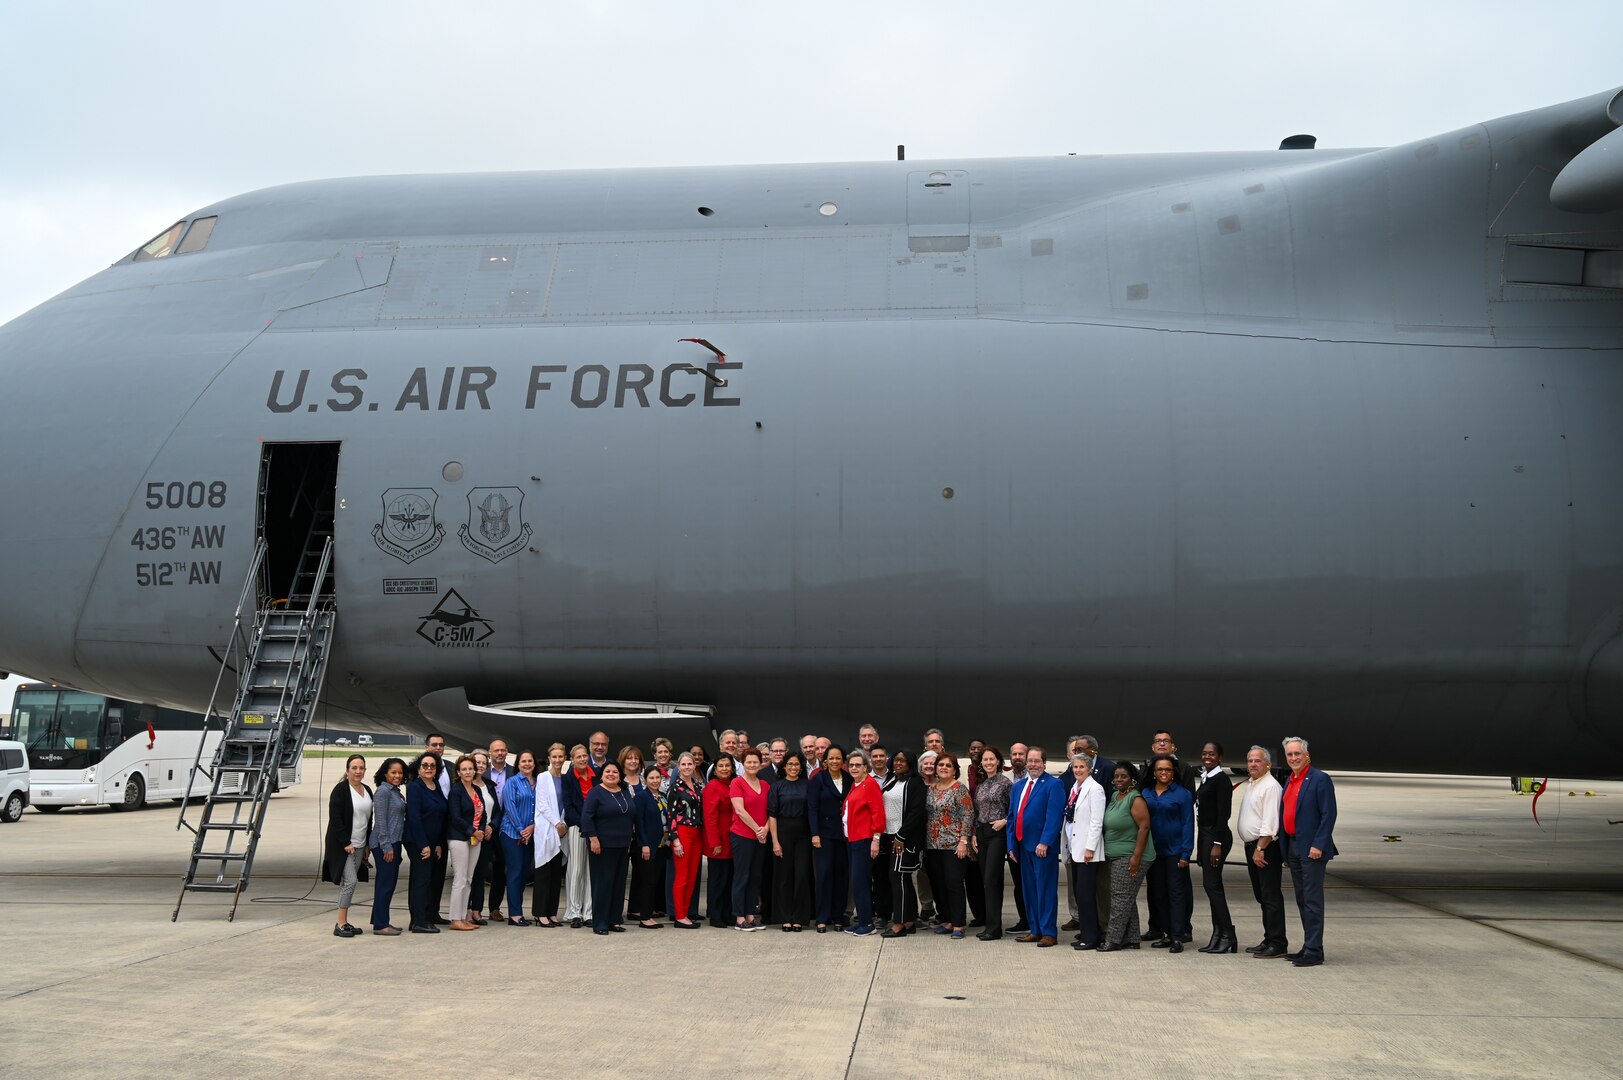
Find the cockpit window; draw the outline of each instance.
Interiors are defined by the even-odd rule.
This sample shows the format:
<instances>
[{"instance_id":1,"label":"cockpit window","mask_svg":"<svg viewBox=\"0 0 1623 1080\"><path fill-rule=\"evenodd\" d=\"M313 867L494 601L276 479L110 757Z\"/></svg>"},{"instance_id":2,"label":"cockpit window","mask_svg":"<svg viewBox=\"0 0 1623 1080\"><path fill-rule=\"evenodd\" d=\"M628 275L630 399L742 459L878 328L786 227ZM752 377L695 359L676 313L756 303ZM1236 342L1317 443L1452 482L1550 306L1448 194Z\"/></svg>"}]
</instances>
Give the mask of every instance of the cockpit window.
<instances>
[{"instance_id":1,"label":"cockpit window","mask_svg":"<svg viewBox=\"0 0 1623 1080\"><path fill-rule=\"evenodd\" d=\"M217 216L209 216L194 220L175 253L184 254L193 252L203 249L207 244L217 220Z\"/></svg>"},{"instance_id":2,"label":"cockpit window","mask_svg":"<svg viewBox=\"0 0 1623 1080\"><path fill-rule=\"evenodd\" d=\"M173 253L176 245L180 240L187 223L183 220L176 223L141 248L135 255L135 261L143 261L165 257Z\"/></svg>"}]
</instances>

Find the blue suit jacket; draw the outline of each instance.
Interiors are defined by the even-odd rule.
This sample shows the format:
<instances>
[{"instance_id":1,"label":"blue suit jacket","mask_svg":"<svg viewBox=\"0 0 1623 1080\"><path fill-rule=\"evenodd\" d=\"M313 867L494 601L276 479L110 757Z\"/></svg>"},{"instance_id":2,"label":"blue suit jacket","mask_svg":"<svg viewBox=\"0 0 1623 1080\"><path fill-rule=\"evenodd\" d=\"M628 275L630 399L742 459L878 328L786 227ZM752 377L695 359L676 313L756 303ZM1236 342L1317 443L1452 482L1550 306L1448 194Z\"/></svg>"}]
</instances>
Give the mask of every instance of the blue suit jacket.
<instances>
[{"instance_id":1,"label":"blue suit jacket","mask_svg":"<svg viewBox=\"0 0 1623 1080\"><path fill-rule=\"evenodd\" d=\"M1329 776L1320 770L1309 766L1302 779L1296 803L1296 843L1305 846L1298 856L1304 859L1308 857L1307 848L1319 848L1323 854L1323 860L1327 861L1338 853L1335 847L1332 834L1337 814L1334 786ZM1285 833L1283 821L1285 800L1281 797L1281 818L1279 834L1283 845L1282 854L1287 859L1292 856L1292 839Z\"/></svg>"},{"instance_id":2,"label":"blue suit jacket","mask_svg":"<svg viewBox=\"0 0 1623 1080\"><path fill-rule=\"evenodd\" d=\"M849 775L843 776L844 792L837 792L828 771L821 770L809 779L807 793L808 815L812 834L831 841L845 842L845 834L842 818L843 804L853 786Z\"/></svg>"},{"instance_id":3,"label":"blue suit jacket","mask_svg":"<svg viewBox=\"0 0 1623 1080\"><path fill-rule=\"evenodd\" d=\"M1050 856L1056 856L1066 799L1066 791L1062 782L1055 776L1046 773L1035 781L1036 786L1026 804L1020 844L1021 850L1032 851L1040 844L1048 845ZM1014 842L1018 812L1027 785L1033 782L1025 776L1012 787L1010 797L1008 834L1010 842Z\"/></svg>"}]
</instances>

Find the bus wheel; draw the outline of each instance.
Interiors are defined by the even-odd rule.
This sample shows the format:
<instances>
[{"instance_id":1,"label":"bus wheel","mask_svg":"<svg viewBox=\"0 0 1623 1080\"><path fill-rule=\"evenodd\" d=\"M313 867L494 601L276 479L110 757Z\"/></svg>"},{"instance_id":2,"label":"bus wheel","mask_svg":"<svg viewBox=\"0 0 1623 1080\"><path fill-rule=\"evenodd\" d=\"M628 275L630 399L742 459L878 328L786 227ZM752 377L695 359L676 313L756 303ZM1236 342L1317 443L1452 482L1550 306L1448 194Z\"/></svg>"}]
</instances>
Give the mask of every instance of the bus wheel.
<instances>
[{"instance_id":1,"label":"bus wheel","mask_svg":"<svg viewBox=\"0 0 1623 1080\"><path fill-rule=\"evenodd\" d=\"M33 808L42 813L53 814L58 812L63 809L62 805L56 804L39 804L35 803Z\"/></svg>"},{"instance_id":2,"label":"bus wheel","mask_svg":"<svg viewBox=\"0 0 1623 1080\"><path fill-rule=\"evenodd\" d=\"M144 781L138 773L130 777L124 790L123 801L116 807L121 811L134 811L142 808L145 803L145 790Z\"/></svg>"},{"instance_id":3,"label":"bus wheel","mask_svg":"<svg viewBox=\"0 0 1623 1080\"><path fill-rule=\"evenodd\" d=\"M21 819L24 808L24 802L21 792L13 792L0 812L0 819L8 823L15 823Z\"/></svg>"}]
</instances>

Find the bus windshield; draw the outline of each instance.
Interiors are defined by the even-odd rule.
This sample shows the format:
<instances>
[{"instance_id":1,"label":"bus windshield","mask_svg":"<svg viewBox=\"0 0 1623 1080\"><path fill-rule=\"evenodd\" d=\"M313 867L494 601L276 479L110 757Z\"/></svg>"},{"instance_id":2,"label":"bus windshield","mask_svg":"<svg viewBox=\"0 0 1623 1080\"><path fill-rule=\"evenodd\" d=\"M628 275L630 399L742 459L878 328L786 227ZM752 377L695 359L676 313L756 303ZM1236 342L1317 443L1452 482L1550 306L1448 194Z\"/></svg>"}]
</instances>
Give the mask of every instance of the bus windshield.
<instances>
[{"instance_id":1,"label":"bus windshield","mask_svg":"<svg viewBox=\"0 0 1623 1080\"><path fill-rule=\"evenodd\" d=\"M103 716L106 700L103 696L72 690L51 688L19 688L14 696L12 724L16 739L28 747L31 757L43 751L96 752L103 750Z\"/></svg>"}]
</instances>

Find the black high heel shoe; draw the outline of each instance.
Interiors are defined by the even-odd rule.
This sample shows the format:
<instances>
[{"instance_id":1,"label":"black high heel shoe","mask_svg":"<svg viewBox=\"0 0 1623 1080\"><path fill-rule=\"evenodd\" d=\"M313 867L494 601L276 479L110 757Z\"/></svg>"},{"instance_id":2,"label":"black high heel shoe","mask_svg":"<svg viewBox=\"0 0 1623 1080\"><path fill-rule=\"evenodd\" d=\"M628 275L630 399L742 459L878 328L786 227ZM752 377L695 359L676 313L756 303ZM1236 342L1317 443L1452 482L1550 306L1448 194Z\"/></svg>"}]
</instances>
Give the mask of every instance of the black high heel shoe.
<instances>
[{"instance_id":1,"label":"black high heel shoe","mask_svg":"<svg viewBox=\"0 0 1623 1080\"><path fill-rule=\"evenodd\" d=\"M1206 945L1195 951L1202 953L1212 953L1216 951L1218 944L1222 937L1222 931L1214 929L1210 939Z\"/></svg>"}]
</instances>

